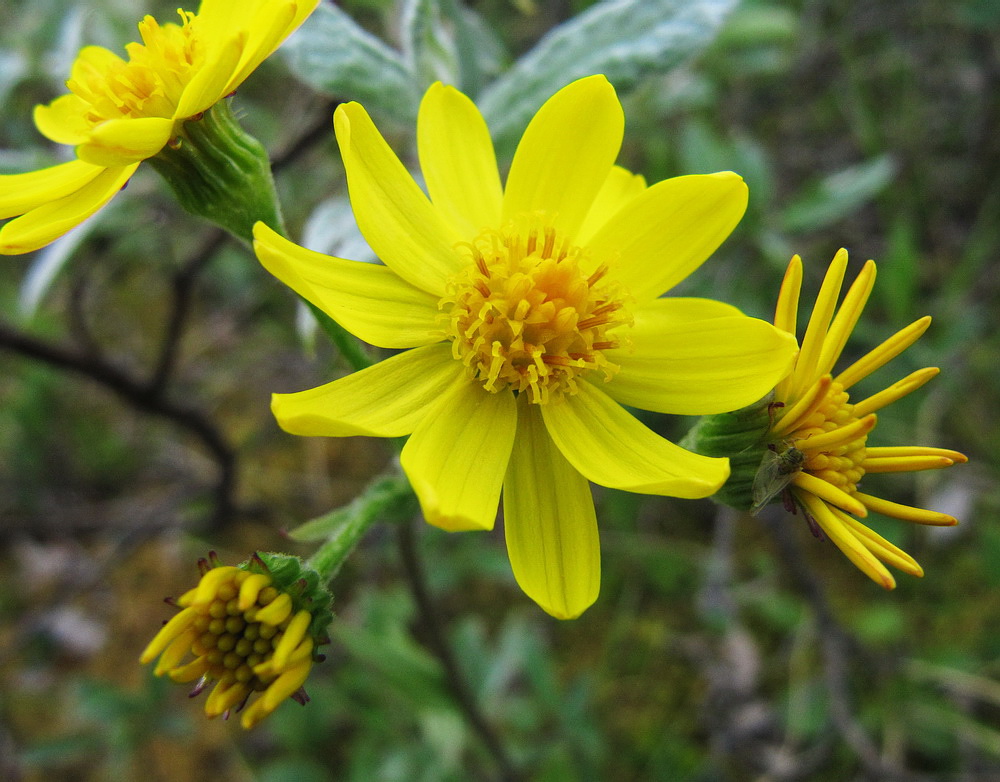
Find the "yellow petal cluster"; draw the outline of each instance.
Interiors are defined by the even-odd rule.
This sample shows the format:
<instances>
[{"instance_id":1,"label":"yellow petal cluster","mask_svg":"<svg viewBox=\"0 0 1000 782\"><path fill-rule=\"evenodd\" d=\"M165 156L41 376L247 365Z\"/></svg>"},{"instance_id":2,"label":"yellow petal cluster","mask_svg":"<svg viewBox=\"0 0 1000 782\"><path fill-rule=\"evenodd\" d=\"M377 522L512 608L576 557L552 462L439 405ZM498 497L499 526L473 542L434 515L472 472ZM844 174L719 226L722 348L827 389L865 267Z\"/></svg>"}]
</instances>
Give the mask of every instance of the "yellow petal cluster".
<instances>
[{"instance_id":1,"label":"yellow petal cluster","mask_svg":"<svg viewBox=\"0 0 1000 782\"><path fill-rule=\"evenodd\" d=\"M864 308L875 282L876 265L869 259L845 295L838 311L837 305L848 261L847 250L840 250L829 267L811 315L793 371L775 387L774 422L767 437L773 447L785 453L794 447L799 469L791 478L789 489L796 507L832 540L859 569L888 590L896 584L885 563L917 577L924 572L913 558L860 522L871 511L919 524L947 526L958 522L947 514L899 504L860 492L859 485L864 476L876 473L939 469L968 461L964 455L954 450L919 446L869 447L867 439L877 424L876 412L924 385L940 371L933 367L920 369L864 400L851 401L849 389L907 349L924 333L932 320L926 316L904 328L835 376L832 372ZM795 335L802 276L802 261L795 255L786 272L776 308L775 326L790 334Z\"/></svg>"},{"instance_id":2,"label":"yellow petal cluster","mask_svg":"<svg viewBox=\"0 0 1000 782\"><path fill-rule=\"evenodd\" d=\"M218 566L207 568L198 585L177 600L180 611L162 627L141 655L140 662L146 664L159 657L154 672L157 676L168 675L175 683L198 682L192 696L215 684L205 702L205 713L210 718L242 710L241 726L249 730L276 709L286 699L292 696L304 703L305 695L301 688L308 676L314 661L314 641L308 632L313 615L305 609L294 610L292 596L276 589L270 576L235 567ZM259 696L244 710L251 695L256 692Z\"/></svg>"},{"instance_id":3,"label":"yellow petal cluster","mask_svg":"<svg viewBox=\"0 0 1000 782\"><path fill-rule=\"evenodd\" d=\"M652 185L615 164L624 135L624 114L613 88L603 76L590 76L567 85L540 108L521 138L505 182L501 179L488 128L473 102L454 88L435 83L421 100L416 141L426 192L415 182L359 104L339 106L333 118L357 223L384 266L311 253L259 223L254 230L257 256L272 273L365 342L402 351L367 369L308 391L274 395L272 409L282 428L297 435L409 437L400 459L428 521L447 530L491 529L502 493L507 546L514 575L525 592L554 617L575 618L597 599L601 572L597 524L589 482L635 492L693 498L711 495L729 477L728 461L694 454L660 437L622 406L669 413L700 414L734 410L760 398L789 371L795 348L794 338L725 304L704 299L659 297L700 266L728 236L745 212L748 189L733 172L672 178Z\"/></svg>"},{"instance_id":4,"label":"yellow petal cluster","mask_svg":"<svg viewBox=\"0 0 1000 782\"><path fill-rule=\"evenodd\" d=\"M126 45L126 60L103 47L89 46L80 51L66 85L69 92L35 109L34 118L39 131L54 142L75 146L75 160L31 173L0 176L0 219L15 217L0 229L0 254L19 254L38 249L64 234L103 207L127 182L142 161L155 155L176 136L180 123L197 117L234 91L246 78L315 9L319 0L203 0L197 13L179 10L180 23L160 24L148 15L138 25L142 42Z\"/></svg>"}]
</instances>

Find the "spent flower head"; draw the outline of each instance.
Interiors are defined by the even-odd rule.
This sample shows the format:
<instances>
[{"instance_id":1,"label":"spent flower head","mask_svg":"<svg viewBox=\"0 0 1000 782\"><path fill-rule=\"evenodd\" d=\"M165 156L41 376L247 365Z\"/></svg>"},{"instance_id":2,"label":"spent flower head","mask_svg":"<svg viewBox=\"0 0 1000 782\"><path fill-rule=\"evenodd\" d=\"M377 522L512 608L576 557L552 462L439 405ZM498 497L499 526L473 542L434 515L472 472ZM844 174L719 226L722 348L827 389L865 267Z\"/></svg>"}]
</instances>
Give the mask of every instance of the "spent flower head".
<instances>
[{"instance_id":1,"label":"spent flower head","mask_svg":"<svg viewBox=\"0 0 1000 782\"><path fill-rule=\"evenodd\" d=\"M727 305L702 298L658 298L702 264L732 231L746 208L747 188L733 172L672 178L648 187L642 178L614 165L623 138L624 116L614 90L603 76L591 76L565 86L539 109L520 141L506 183L502 184L488 128L473 102L454 88L435 83L425 94L418 114L417 146L428 198L388 146L360 104L341 105L333 118L357 223L384 266L339 259L302 249L261 223L255 227L255 249L267 269L358 337L379 347L405 350L367 369L306 392L274 395L272 408L283 429L299 435L409 437L400 458L428 521L449 531L492 528L502 491L506 541L514 575L524 591L554 617L576 617L597 599L600 576L599 534L588 481L628 491L691 498L710 496L728 478L728 462L689 452L657 435L622 408L623 404L659 412L697 414L732 410L760 397L788 372L795 348L794 338Z\"/></svg>"},{"instance_id":2,"label":"spent flower head","mask_svg":"<svg viewBox=\"0 0 1000 782\"><path fill-rule=\"evenodd\" d=\"M181 611L163 626L143 652L139 661L146 664L159 657L153 672L158 676L165 674L178 683L196 682L192 697L215 684L204 705L208 718L243 710L241 725L248 730L271 713L288 697L304 704L308 700L303 687L314 662L323 659L315 649L329 640L325 633L331 619L331 598L315 573L304 567L297 558L279 554L259 553L237 567L222 566L214 552L198 562L202 575L200 583L175 601ZM252 693L258 693L257 699L244 710Z\"/></svg>"},{"instance_id":3,"label":"spent flower head","mask_svg":"<svg viewBox=\"0 0 1000 782\"><path fill-rule=\"evenodd\" d=\"M179 10L180 23L160 24L148 14L138 26L142 41L126 45L127 60L100 46L88 46L80 51L66 84L68 93L35 108L34 119L39 131L54 142L75 146L75 160L34 172L0 176L0 219L16 217L0 229L0 254L19 254L41 248L85 220L111 199L128 181L141 161L151 158L176 140L184 122L198 117L234 91L315 8L319 0L203 0L197 13Z\"/></svg>"},{"instance_id":4,"label":"spent flower head","mask_svg":"<svg viewBox=\"0 0 1000 782\"><path fill-rule=\"evenodd\" d=\"M840 250L830 265L814 305L793 370L763 401L745 410L701 422L693 433L690 444L702 453L733 454L733 477L717 498L734 506L754 511L781 498L791 512L801 511L818 537L824 533L860 570L888 590L896 584L885 563L917 577L924 574L917 561L861 522L871 511L918 524L946 526L958 523L951 515L885 500L859 490L867 475L939 469L966 462L968 458L954 450L920 446L870 446L867 442L877 423L876 412L916 390L940 372L936 367L921 368L873 395L854 402L849 391L859 382L909 348L927 329L932 319L926 316L905 327L836 375L832 373L861 315L874 285L877 265L869 259L837 307L848 262L847 250ZM795 335L803 271L799 255L790 261L779 293L774 322L783 332Z\"/></svg>"}]
</instances>

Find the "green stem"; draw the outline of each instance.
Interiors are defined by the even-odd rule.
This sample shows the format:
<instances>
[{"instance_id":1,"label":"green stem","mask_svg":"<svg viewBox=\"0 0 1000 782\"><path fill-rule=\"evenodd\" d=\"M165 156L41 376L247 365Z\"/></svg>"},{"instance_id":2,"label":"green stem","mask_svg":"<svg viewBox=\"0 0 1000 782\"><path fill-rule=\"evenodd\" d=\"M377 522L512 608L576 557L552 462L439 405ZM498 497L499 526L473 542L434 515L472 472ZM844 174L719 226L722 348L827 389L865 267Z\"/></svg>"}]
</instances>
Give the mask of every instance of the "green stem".
<instances>
[{"instance_id":1,"label":"green stem","mask_svg":"<svg viewBox=\"0 0 1000 782\"><path fill-rule=\"evenodd\" d=\"M233 113L228 100L221 100L198 118L181 123L177 136L155 156L148 161L169 184L178 200L187 211L216 223L250 244L254 224L260 220L283 234L283 220L266 150L258 140L243 130Z\"/></svg>"},{"instance_id":2,"label":"green stem","mask_svg":"<svg viewBox=\"0 0 1000 782\"><path fill-rule=\"evenodd\" d=\"M317 322L333 343L352 370L357 371L370 367L374 363L357 340L338 323L309 301L305 301Z\"/></svg>"},{"instance_id":3,"label":"green stem","mask_svg":"<svg viewBox=\"0 0 1000 782\"><path fill-rule=\"evenodd\" d=\"M307 563L327 582L332 579L368 529L377 521L396 523L406 523L420 510L406 477L396 474L376 479L350 504L305 523L291 532L289 537L302 541L324 540L323 544L314 553Z\"/></svg>"}]
</instances>

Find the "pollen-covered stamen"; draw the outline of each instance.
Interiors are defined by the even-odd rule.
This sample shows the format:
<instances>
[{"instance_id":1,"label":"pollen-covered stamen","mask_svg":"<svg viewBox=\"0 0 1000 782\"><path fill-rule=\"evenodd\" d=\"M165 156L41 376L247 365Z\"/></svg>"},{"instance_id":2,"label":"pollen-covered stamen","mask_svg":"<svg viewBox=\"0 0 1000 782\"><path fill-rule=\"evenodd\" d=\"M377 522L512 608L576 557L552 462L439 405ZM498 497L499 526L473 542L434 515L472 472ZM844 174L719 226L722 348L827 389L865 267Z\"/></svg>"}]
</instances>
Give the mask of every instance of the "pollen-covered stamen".
<instances>
[{"instance_id":1,"label":"pollen-covered stamen","mask_svg":"<svg viewBox=\"0 0 1000 782\"><path fill-rule=\"evenodd\" d=\"M88 104L84 119L93 126L107 120L155 117L172 118L183 91L204 59L204 45L198 31L198 20L195 14L179 10L182 23L160 25L150 16L146 16L138 27L144 43L127 44L128 62L110 58L98 64L96 58L78 64L67 84L68 89Z\"/></svg>"},{"instance_id":2,"label":"pollen-covered stamen","mask_svg":"<svg viewBox=\"0 0 1000 782\"><path fill-rule=\"evenodd\" d=\"M485 231L472 242L458 247L469 259L469 265L449 283L448 295L440 302L455 358L461 360L490 393L508 389L527 393L532 403L544 403L554 394L575 393L577 376L597 370L608 380L619 368L607 360L603 352L620 346L623 339L611 331L631 322L620 287L604 280L608 270L605 264L592 271L585 253L535 218L524 218L498 231Z\"/></svg>"},{"instance_id":3,"label":"pollen-covered stamen","mask_svg":"<svg viewBox=\"0 0 1000 782\"><path fill-rule=\"evenodd\" d=\"M841 383L831 382L821 400L807 416L803 417L787 436L789 442L804 454L803 471L847 495L855 494L858 483L865 474L866 439L874 423L874 416L858 417ZM856 513L856 507L844 509Z\"/></svg>"}]
</instances>

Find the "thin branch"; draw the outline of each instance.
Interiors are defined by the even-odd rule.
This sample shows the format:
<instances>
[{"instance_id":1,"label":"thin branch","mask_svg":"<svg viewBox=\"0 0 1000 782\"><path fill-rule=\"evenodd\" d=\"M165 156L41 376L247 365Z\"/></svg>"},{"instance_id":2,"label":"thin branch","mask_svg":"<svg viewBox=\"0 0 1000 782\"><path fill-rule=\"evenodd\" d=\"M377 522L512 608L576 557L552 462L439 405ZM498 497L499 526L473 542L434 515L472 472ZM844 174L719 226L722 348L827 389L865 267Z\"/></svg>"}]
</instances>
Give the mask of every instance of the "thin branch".
<instances>
[{"instance_id":1,"label":"thin branch","mask_svg":"<svg viewBox=\"0 0 1000 782\"><path fill-rule=\"evenodd\" d=\"M514 782L523 778L521 773L516 769L500 739L481 711L447 640L440 620L429 591L418 556L412 524L407 523L397 524L397 543L410 591L417 606L426 642L443 667L447 684L457 704L471 726L478 734L500 769L501 777L505 782Z\"/></svg>"},{"instance_id":2,"label":"thin branch","mask_svg":"<svg viewBox=\"0 0 1000 782\"><path fill-rule=\"evenodd\" d=\"M158 361L147 383L151 391L164 388L167 384L176 366L182 335L192 308L194 288L201 273L230 237L223 229L216 228L212 230L202 245L181 267L174 275L172 282L173 294L171 311L161 343Z\"/></svg>"}]
</instances>

